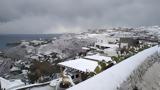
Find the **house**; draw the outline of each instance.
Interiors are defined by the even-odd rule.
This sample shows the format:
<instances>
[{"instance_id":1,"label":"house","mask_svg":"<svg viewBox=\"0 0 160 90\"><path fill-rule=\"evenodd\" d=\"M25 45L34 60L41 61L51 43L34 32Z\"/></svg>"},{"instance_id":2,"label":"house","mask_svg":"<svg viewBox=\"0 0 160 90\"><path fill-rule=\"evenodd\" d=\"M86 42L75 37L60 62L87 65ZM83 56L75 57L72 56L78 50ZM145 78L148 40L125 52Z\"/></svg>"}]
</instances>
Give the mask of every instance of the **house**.
<instances>
[{"instance_id":1,"label":"house","mask_svg":"<svg viewBox=\"0 0 160 90\"><path fill-rule=\"evenodd\" d=\"M10 69L10 73L15 74L21 74L22 72L22 70L18 67L14 66Z\"/></svg>"},{"instance_id":2,"label":"house","mask_svg":"<svg viewBox=\"0 0 160 90\"><path fill-rule=\"evenodd\" d=\"M0 57L4 57L4 53L0 51Z\"/></svg>"},{"instance_id":3,"label":"house","mask_svg":"<svg viewBox=\"0 0 160 90\"><path fill-rule=\"evenodd\" d=\"M113 44L103 43L95 43L95 47L99 48L100 49L113 48L118 48L118 45L117 44Z\"/></svg>"},{"instance_id":4,"label":"house","mask_svg":"<svg viewBox=\"0 0 160 90\"><path fill-rule=\"evenodd\" d=\"M108 37L106 38L109 44L115 44L119 42L120 38L116 37Z\"/></svg>"},{"instance_id":5,"label":"house","mask_svg":"<svg viewBox=\"0 0 160 90\"><path fill-rule=\"evenodd\" d=\"M117 51L119 47L117 44L113 44L103 43L96 43L95 46L99 49L96 49L108 55L109 56L117 56Z\"/></svg>"},{"instance_id":6,"label":"house","mask_svg":"<svg viewBox=\"0 0 160 90\"><path fill-rule=\"evenodd\" d=\"M61 66L61 71L62 71L67 68L66 73L67 71L68 75L70 75L73 80L73 82L78 83L86 79L85 76L85 75L90 73L91 72L95 72L95 70L99 64L98 63L98 62L103 61L107 62L106 63L111 61L113 63L111 64L116 64L116 62L114 61L112 61L111 57L101 56L103 55L97 54L93 54L95 55L90 55L83 57L85 58L74 59L76 60L71 60L59 63L57 64ZM110 65L109 62L108 65Z\"/></svg>"},{"instance_id":7,"label":"house","mask_svg":"<svg viewBox=\"0 0 160 90\"><path fill-rule=\"evenodd\" d=\"M83 75L88 74L86 73L94 72L95 68L98 66L98 62L96 61L86 59L80 58L79 59L71 60L59 63L57 64L61 66L61 71L63 71L65 67L66 69L67 67L67 71L66 71L71 77L75 83L81 82L82 81L86 79L87 78L83 78Z\"/></svg>"},{"instance_id":8,"label":"house","mask_svg":"<svg viewBox=\"0 0 160 90\"><path fill-rule=\"evenodd\" d=\"M120 48L133 46L137 46L139 44L139 40L138 39L130 38L120 38L119 48L120 46Z\"/></svg>"}]
</instances>

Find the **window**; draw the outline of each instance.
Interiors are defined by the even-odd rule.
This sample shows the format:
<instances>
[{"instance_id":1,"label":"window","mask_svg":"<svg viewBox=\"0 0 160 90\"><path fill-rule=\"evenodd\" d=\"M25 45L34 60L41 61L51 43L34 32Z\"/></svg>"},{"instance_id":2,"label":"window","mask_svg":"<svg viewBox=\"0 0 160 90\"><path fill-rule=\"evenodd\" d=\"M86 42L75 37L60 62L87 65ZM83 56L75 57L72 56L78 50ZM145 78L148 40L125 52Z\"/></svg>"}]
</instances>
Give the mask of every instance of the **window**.
<instances>
[{"instance_id":1,"label":"window","mask_svg":"<svg viewBox=\"0 0 160 90\"><path fill-rule=\"evenodd\" d=\"M99 45L96 45L97 48L100 48Z\"/></svg>"},{"instance_id":2,"label":"window","mask_svg":"<svg viewBox=\"0 0 160 90\"><path fill-rule=\"evenodd\" d=\"M80 76L77 74L76 77L77 78Z\"/></svg>"},{"instance_id":3,"label":"window","mask_svg":"<svg viewBox=\"0 0 160 90\"><path fill-rule=\"evenodd\" d=\"M72 79L74 79L74 76L71 76Z\"/></svg>"}]
</instances>

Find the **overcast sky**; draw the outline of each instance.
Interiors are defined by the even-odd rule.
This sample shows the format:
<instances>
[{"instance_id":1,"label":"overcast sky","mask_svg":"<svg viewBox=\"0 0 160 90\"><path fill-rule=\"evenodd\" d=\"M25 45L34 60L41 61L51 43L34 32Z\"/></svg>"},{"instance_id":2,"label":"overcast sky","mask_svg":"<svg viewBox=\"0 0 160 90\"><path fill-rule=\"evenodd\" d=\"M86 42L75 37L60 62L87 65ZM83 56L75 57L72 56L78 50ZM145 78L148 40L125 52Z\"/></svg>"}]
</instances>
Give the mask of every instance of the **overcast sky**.
<instances>
[{"instance_id":1,"label":"overcast sky","mask_svg":"<svg viewBox=\"0 0 160 90\"><path fill-rule=\"evenodd\" d=\"M22 34L20 33L28 34L33 33L37 34L48 33L52 33L73 32L77 32L84 31L90 28L102 28L114 26L130 26L132 27L158 25L160 24L160 0L0 0L0 34L5 34L3 33L12 34Z\"/></svg>"}]
</instances>

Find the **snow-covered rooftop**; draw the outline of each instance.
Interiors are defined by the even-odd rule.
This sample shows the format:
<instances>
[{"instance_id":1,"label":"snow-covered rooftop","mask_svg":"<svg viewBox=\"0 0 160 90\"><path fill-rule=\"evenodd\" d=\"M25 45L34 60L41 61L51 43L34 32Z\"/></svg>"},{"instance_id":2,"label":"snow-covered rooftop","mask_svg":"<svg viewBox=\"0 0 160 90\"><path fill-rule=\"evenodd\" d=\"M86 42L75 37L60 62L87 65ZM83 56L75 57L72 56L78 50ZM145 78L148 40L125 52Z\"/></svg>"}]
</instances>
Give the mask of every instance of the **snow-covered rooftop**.
<instances>
[{"instance_id":1,"label":"snow-covered rooftop","mask_svg":"<svg viewBox=\"0 0 160 90\"><path fill-rule=\"evenodd\" d=\"M80 59L71 60L59 63L59 65L60 65L74 69L84 72L93 72L98 65L98 62L90 60L80 58Z\"/></svg>"},{"instance_id":2,"label":"snow-covered rooftop","mask_svg":"<svg viewBox=\"0 0 160 90\"><path fill-rule=\"evenodd\" d=\"M146 60L146 58L152 55L156 52L157 52L158 48L159 47L155 46L154 47L147 49L131 57L116 65L115 65L112 67L93 77L79 84L68 89L66 90L117 90L117 87L119 87L119 85L125 81L129 76L140 64Z\"/></svg>"},{"instance_id":3,"label":"snow-covered rooftop","mask_svg":"<svg viewBox=\"0 0 160 90\"><path fill-rule=\"evenodd\" d=\"M29 58L38 60L38 56L32 56Z\"/></svg>"},{"instance_id":4,"label":"snow-covered rooftop","mask_svg":"<svg viewBox=\"0 0 160 90\"><path fill-rule=\"evenodd\" d=\"M108 57L97 54L93 55L83 57L86 59L91 59L99 61L105 60L107 62L112 60L111 57Z\"/></svg>"},{"instance_id":5,"label":"snow-covered rooftop","mask_svg":"<svg viewBox=\"0 0 160 90\"><path fill-rule=\"evenodd\" d=\"M1 88L7 88L9 83L11 83L9 81L1 77L0 78Z\"/></svg>"},{"instance_id":6,"label":"snow-covered rooftop","mask_svg":"<svg viewBox=\"0 0 160 90\"><path fill-rule=\"evenodd\" d=\"M39 44L37 43L42 43L44 41L37 40L33 40L30 42L34 43Z\"/></svg>"},{"instance_id":7,"label":"snow-covered rooftop","mask_svg":"<svg viewBox=\"0 0 160 90\"><path fill-rule=\"evenodd\" d=\"M81 48L84 50L89 50L91 48L83 47Z\"/></svg>"},{"instance_id":8,"label":"snow-covered rooftop","mask_svg":"<svg viewBox=\"0 0 160 90\"><path fill-rule=\"evenodd\" d=\"M1 88L5 88L6 90L11 89L12 89L19 86L23 86L24 84L21 80L17 80L11 81L5 79L1 77L0 76Z\"/></svg>"},{"instance_id":9,"label":"snow-covered rooftop","mask_svg":"<svg viewBox=\"0 0 160 90\"><path fill-rule=\"evenodd\" d=\"M17 67L13 67L9 70L12 71L17 71L21 69Z\"/></svg>"}]
</instances>

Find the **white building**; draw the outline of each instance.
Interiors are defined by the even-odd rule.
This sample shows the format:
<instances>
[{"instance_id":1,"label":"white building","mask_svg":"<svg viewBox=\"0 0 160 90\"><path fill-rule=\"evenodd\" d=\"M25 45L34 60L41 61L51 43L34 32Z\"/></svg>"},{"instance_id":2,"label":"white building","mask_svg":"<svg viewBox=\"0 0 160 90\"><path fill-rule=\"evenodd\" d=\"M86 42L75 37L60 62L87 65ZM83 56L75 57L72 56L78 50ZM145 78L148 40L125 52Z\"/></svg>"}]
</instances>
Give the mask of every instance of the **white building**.
<instances>
[{"instance_id":1,"label":"white building","mask_svg":"<svg viewBox=\"0 0 160 90\"><path fill-rule=\"evenodd\" d=\"M73 60L71 60L59 63L57 63L61 66L61 70L62 72L64 67L65 68L67 69L66 73L67 71L68 75L70 75L74 83L78 83L86 79L87 78L83 78L82 76L90 72L94 72L94 71L98 65L98 62L97 61L89 60L81 58Z\"/></svg>"},{"instance_id":2,"label":"white building","mask_svg":"<svg viewBox=\"0 0 160 90\"><path fill-rule=\"evenodd\" d=\"M61 67L62 71L64 70L62 69L63 67L67 68L67 71L65 72L69 73L67 74L71 76L74 82L80 82L84 80L86 78L82 78L84 74L90 73L91 72L95 72L95 68L96 69L98 65L98 61L103 61L103 60L107 62L110 61L112 61L111 57L109 57L103 56L99 54L94 54L96 55L85 56L84 58L74 59L76 60L71 60L59 63L59 64ZM116 64L116 62L112 62L115 64Z\"/></svg>"}]
</instances>

